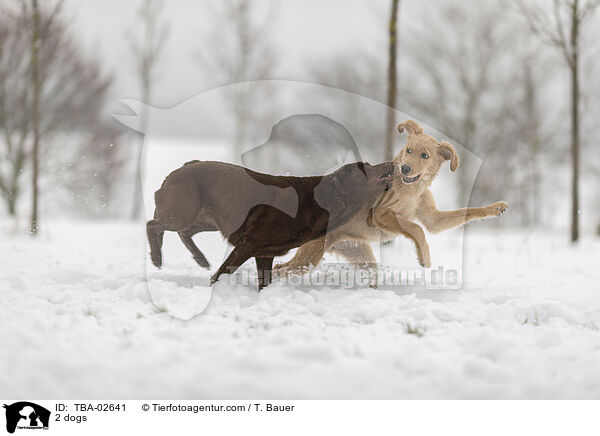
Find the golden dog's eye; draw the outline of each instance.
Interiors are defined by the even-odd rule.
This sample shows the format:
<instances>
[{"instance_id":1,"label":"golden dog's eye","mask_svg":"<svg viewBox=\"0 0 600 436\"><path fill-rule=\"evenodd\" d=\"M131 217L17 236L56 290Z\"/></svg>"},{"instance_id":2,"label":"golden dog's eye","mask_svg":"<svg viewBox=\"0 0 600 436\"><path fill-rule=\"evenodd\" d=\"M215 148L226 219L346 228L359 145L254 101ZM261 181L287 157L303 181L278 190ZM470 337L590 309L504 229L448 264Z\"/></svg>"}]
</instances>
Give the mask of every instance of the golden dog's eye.
<instances>
[{"instance_id":1,"label":"golden dog's eye","mask_svg":"<svg viewBox=\"0 0 600 436\"><path fill-rule=\"evenodd\" d=\"M421 154L421 156L424 160L425 159L429 158L429 155L428 154L424 152L424 153Z\"/></svg>"},{"instance_id":2,"label":"golden dog's eye","mask_svg":"<svg viewBox=\"0 0 600 436\"><path fill-rule=\"evenodd\" d=\"M409 154L413 152L409 149L406 150L406 152Z\"/></svg>"}]
</instances>

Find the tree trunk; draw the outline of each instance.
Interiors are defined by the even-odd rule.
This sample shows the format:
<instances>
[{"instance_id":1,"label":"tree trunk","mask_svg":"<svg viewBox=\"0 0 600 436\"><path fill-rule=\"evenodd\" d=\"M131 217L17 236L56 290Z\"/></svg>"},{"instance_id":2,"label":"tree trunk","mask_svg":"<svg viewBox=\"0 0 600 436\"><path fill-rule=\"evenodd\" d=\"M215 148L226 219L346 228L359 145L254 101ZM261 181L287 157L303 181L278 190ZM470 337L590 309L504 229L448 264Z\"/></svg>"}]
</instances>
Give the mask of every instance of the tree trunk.
<instances>
[{"instance_id":1,"label":"tree trunk","mask_svg":"<svg viewBox=\"0 0 600 436\"><path fill-rule=\"evenodd\" d=\"M32 119L33 137L32 160L32 209L30 231L32 235L37 235L39 230L38 215L38 201L39 155L39 99L40 91L39 68L39 51L41 43L39 31L39 12L37 0L32 0L33 19L32 52L31 68L32 72Z\"/></svg>"},{"instance_id":2,"label":"tree trunk","mask_svg":"<svg viewBox=\"0 0 600 436\"><path fill-rule=\"evenodd\" d=\"M575 0L572 6L571 41L571 47L572 53L570 65L571 79L571 143L572 165L572 190L571 227L571 242L574 243L578 241L579 237L579 152L580 145L579 130L579 84L578 45L579 29L578 8L578 1Z\"/></svg>"},{"instance_id":3,"label":"tree trunk","mask_svg":"<svg viewBox=\"0 0 600 436\"><path fill-rule=\"evenodd\" d=\"M540 177L539 163L541 142L539 132L539 124L537 102L537 90L531 62L527 61L525 64L524 76L525 94L525 109L526 117L525 130L530 152L528 158L530 162L530 166L529 183L523 184L528 186L528 190L523 197L526 204L523 210L526 215L528 225L535 226L539 225L539 218L541 205L540 200Z\"/></svg>"},{"instance_id":4,"label":"tree trunk","mask_svg":"<svg viewBox=\"0 0 600 436\"><path fill-rule=\"evenodd\" d=\"M392 0L391 12L389 22L389 55L388 76L387 115L386 123L385 150L384 154L386 161L391 161L393 157L393 145L395 134L395 115L397 80L397 71L396 67L397 57L397 27L399 4L399 0Z\"/></svg>"},{"instance_id":5,"label":"tree trunk","mask_svg":"<svg viewBox=\"0 0 600 436\"><path fill-rule=\"evenodd\" d=\"M10 217L15 218L16 216L16 196L14 195L10 195L7 200L8 208L8 213Z\"/></svg>"}]
</instances>

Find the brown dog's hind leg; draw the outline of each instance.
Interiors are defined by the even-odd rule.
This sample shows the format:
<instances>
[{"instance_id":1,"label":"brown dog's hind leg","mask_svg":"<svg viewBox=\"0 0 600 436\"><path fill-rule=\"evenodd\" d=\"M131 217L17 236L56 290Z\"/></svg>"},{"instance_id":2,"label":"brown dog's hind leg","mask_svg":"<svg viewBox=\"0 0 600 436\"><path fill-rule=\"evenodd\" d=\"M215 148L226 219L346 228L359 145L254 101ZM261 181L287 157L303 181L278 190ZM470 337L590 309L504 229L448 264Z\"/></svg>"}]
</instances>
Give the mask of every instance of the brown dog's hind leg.
<instances>
[{"instance_id":1,"label":"brown dog's hind leg","mask_svg":"<svg viewBox=\"0 0 600 436\"><path fill-rule=\"evenodd\" d=\"M152 263L158 268L161 268L162 264L162 252L161 252L165 228L162 223L158 220L154 219L147 223L147 235L150 247L150 254Z\"/></svg>"},{"instance_id":2,"label":"brown dog's hind leg","mask_svg":"<svg viewBox=\"0 0 600 436\"><path fill-rule=\"evenodd\" d=\"M259 291L271 283L273 257L255 257L257 267L258 287Z\"/></svg>"},{"instance_id":3,"label":"brown dog's hind leg","mask_svg":"<svg viewBox=\"0 0 600 436\"><path fill-rule=\"evenodd\" d=\"M198 265L204 268L209 269L210 265L207 259L194 243L192 236L198 232L186 231L182 231L177 233L185 246L191 253L194 259Z\"/></svg>"}]
</instances>

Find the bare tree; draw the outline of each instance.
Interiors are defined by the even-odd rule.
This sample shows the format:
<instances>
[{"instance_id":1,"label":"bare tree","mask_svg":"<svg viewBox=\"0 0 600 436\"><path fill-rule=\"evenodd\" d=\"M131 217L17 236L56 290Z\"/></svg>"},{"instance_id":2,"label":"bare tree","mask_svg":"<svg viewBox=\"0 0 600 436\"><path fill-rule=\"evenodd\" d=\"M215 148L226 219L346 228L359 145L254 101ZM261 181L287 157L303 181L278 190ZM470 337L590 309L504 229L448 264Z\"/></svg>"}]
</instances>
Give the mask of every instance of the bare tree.
<instances>
[{"instance_id":1,"label":"bare tree","mask_svg":"<svg viewBox=\"0 0 600 436\"><path fill-rule=\"evenodd\" d=\"M526 5L522 0L517 0L520 7L533 33L537 35L546 43L560 51L569 69L570 75L571 125L571 160L572 170L571 193L571 242L577 242L579 238L579 216L580 212L579 197L580 148L580 80L579 75L581 50L580 41L581 30L587 19L593 14L600 4L599 0L553 0L552 12L548 12L531 3Z\"/></svg>"},{"instance_id":2,"label":"bare tree","mask_svg":"<svg viewBox=\"0 0 600 436\"><path fill-rule=\"evenodd\" d=\"M209 85L214 86L271 78L275 68L274 48L267 36L277 14L276 3L270 3L267 11L263 15L250 0L232 0L232 1L212 3L211 19L215 24L209 31L208 42L198 54L198 60L201 66L215 80ZM234 87L229 97L229 103L234 121L234 152L236 157L241 154L250 134L250 121L256 121L261 115L256 102L265 96L257 96L254 87Z\"/></svg>"},{"instance_id":3,"label":"bare tree","mask_svg":"<svg viewBox=\"0 0 600 436\"><path fill-rule=\"evenodd\" d=\"M398 26L399 0L391 0L391 9L389 21L389 36L388 81L388 90L387 103L388 107L386 125L385 154L385 160L391 161L393 157L393 142L396 134L395 123L395 112L397 89L396 83L397 79L397 28Z\"/></svg>"},{"instance_id":4,"label":"bare tree","mask_svg":"<svg viewBox=\"0 0 600 436\"><path fill-rule=\"evenodd\" d=\"M540 131L540 123L538 107L538 98L532 62L527 59L524 63L523 79L524 85L524 98L526 132L527 144L529 145L531 153L530 159L531 171L530 183L524 185L531 186L531 194L528 203L531 204L530 219L535 225L539 223L538 217L540 206L540 171L539 164L542 141ZM523 197L528 198L525 194Z\"/></svg>"},{"instance_id":5,"label":"bare tree","mask_svg":"<svg viewBox=\"0 0 600 436\"><path fill-rule=\"evenodd\" d=\"M21 180L28 154L27 151L30 123L29 109L30 103L29 81L22 79L28 75L30 64L28 56L16 56L17 53L26 53L30 45L28 38L24 36L21 30L26 27L27 19L18 11L10 10L5 8L0 17L0 127L2 134L0 153L0 194L5 201L9 215L15 217L17 201L21 192Z\"/></svg>"},{"instance_id":6,"label":"bare tree","mask_svg":"<svg viewBox=\"0 0 600 436\"><path fill-rule=\"evenodd\" d=\"M63 192L55 196L55 202L70 213L79 217L92 218L103 218L110 215L122 217L121 207L112 207L126 201L127 205L131 199L121 195L123 178L128 174L126 165L129 161L130 151L129 143L121 144L122 131L115 123L108 120L102 120L88 126L86 130L82 135L84 140L76 146L62 152L59 157L45 156L44 161L49 167L56 170L52 175L52 182L63 188ZM78 136L82 133L78 132L73 136Z\"/></svg>"},{"instance_id":7,"label":"bare tree","mask_svg":"<svg viewBox=\"0 0 600 436\"><path fill-rule=\"evenodd\" d=\"M163 53L169 34L169 26L162 18L164 7L164 0L141 1L137 12L138 25L142 30L142 34L138 37L128 33L131 51L134 57L135 69L141 87L141 99L145 103L144 108L151 104L153 88L153 83L157 70L158 63ZM136 148L135 163L135 179L133 205L131 218L135 219L140 217L142 209L142 190L141 179L142 163L141 159L142 149L142 142ZM142 131L146 131L149 113L144 109L141 114Z\"/></svg>"},{"instance_id":8,"label":"bare tree","mask_svg":"<svg viewBox=\"0 0 600 436\"><path fill-rule=\"evenodd\" d=\"M34 236L38 231L38 190L39 168L39 143L40 139L39 118L39 102L40 90L39 67L39 51L42 41L40 38L40 15L37 0L32 0L32 11L33 17L31 51L31 77L32 99L32 112L31 116L33 135L32 160L32 209L30 231Z\"/></svg>"},{"instance_id":9,"label":"bare tree","mask_svg":"<svg viewBox=\"0 0 600 436\"><path fill-rule=\"evenodd\" d=\"M40 76L40 50L44 41L45 31L51 25L54 18L60 10L63 1L58 2L44 24L45 29L42 29L42 25L40 21L40 10L37 0L31 0L32 31L31 38L31 90L32 96L31 119L33 138L32 153L32 207L30 227L30 233L35 236L38 232L39 168L40 142L40 96L42 88L42 84Z\"/></svg>"},{"instance_id":10,"label":"bare tree","mask_svg":"<svg viewBox=\"0 0 600 436\"><path fill-rule=\"evenodd\" d=\"M55 187L70 188L60 183L63 179L71 177L82 166L65 163L67 154L83 158L94 144L98 147L93 152L98 158L86 164L85 171L105 176L114 182L116 178L116 149L108 146L116 140L118 133L107 129L103 111L111 78L103 75L98 63L83 56L62 20L60 3L37 5L37 14L33 14L33 4L25 1L0 7L0 93L0 197L5 201L9 215L16 216L18 200L28 187L23 185L22 174L30 170L33 181L31 188L32 200L40 197L39 187L44 187L43 180ZM31 38L37 21L36 50L37 56L36 93L32 85L32 60L34 53ZM39 232L39 200L37 200L30 226L32 232ZM54 162L61 171L51 175L39 170L39 162L44 162L44 169ZM97 195L106 197L108 191L98 185ZM32 177L35 170L34 158L37 154L38 166L37 177ZM102 167L107 159L111 160L112 165ZM37 102L35 111L33 101L37 92Z\"/></svg>"},{"instance_id":11,"label":"bare tree","mask_svg":"<svg viewBox=\"0 0 600 436\"><path fill-rule=\"evenodd\" d=\"M401 92L411 111L423 120L434 126L464 147L475 153L482 153L488 149L500 145L494 141L500 138L499 120L506 117L505 106L498 101L508 100L507 87L499 86L500 76L505 74L503 63L511 49L508 40L510 33L506 23L498 19L498 15L506 11L501 3L462 2L442 1L428 18L427 26L407 29L416 37L406 41L404 53L407 58L401 63L407 67L403 72ZM468 175L468 162L464 160L458 174L460 197L467 198L472 187ZM437 29L431 33L432 25Z\"/></svg>"},{"instance_id":12,"label":"bare tree","mask_svg":"<svg viewBox=\"0 0 600 436\"><path fill-rule=\"evenodd\" d=\"M300 80L311 80L326 86L331 86L382 102L386 100L386 84L380 78L386 74L386 66L379 53L353 48L352 52L340 52L314 60L309 65L307 77L300 76ZM346 110L356 110L350 107ZM358 57L360 62L355 61Z\"/></svg>"},{"instance_id":13,"label":"bare tree","mask_svg":"<svg viewBox=\"0 0 600 436\"><path fill-rule=\"evenodd\" d=\"M386 82L380 79L386 74L386 63L380 52L373 52L362 49L353 48L350 52L340 52L313 61L309 66L307 77L301 77L301 80L307 80L347 91L351 93L370 98L383 104L386 100ZM364 147L360 151L362 159L370 161L381 161L386 137L386 109L383 114L364 110L364 107L355 104L355 99L348 95L342 95L330 101L327 92L312 97L321 105L335 107L335 110L348 125L362 126L362 129L353 132L354 139L359 143L372 144L372 147ZM355 61L360 58L360 62Z\"/></svg>"},{"instance_id":14,"label":"bare tree","mask_svg":"<svg viewBox=\"0 0 600 436\"><path fill-rule=\"evenodd\" d=\"M560 120L563 116L561 110L550 111L547 107L551 105L547 100L552 94L548 93L548 89L553 83L554 63L548 60L538 44L534 44L528 48L515 52L515 64L521 66L512 77L515 87L519 92L513 106L515 125L513 131L517 136L513 139L523 145L513 150L519 157L520 161L527 164L520 170L523 179L519 181L521 185L521 205L519 209L522 213L523 223L536 226L541 223L542 211L545 203L542 190L544 173L541 169L550 167L555 160L555 155L559 154L557 137L560 136Z\"/></svg>"}]
</instances>

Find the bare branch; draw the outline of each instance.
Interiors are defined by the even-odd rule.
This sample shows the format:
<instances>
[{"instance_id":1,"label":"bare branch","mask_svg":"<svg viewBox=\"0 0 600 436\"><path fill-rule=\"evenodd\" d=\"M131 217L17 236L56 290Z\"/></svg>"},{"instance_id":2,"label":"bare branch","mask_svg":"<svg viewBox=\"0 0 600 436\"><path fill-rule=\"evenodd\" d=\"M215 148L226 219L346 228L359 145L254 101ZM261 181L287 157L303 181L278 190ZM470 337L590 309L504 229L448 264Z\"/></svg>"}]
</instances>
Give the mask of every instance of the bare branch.
<instances>
[{"instance_id":1,"label":"bare branch","mask_svg":"<svg viewBox=\"0 0 600 436\"><path fill-rule=\"evenodd\" d=\"M600 5L600 0L589 0L587 4L582 8L580 14L578 18L581 23L582 23L588 19L596 10Z\"/></svg>"},{"instance_id":2,"label":"bare branch","mask_svg":"<svg viewBox=\"0 0 600 436\"><path fill-rule=\"evenodd\" d=\"M566 42L561 41L561 35L553 28L552 24L544 11L534 5L526 6L523 0L516 0L516 2L523 14L531 31L544 42L549 45L560 47Z\"/></svg>"},{"instance_id":3,"label":"bare branch","mask_svg":"<svg viewBox=\"0 0 600 436\"><path fill-rule=\"evenodd\" d=\"M565 58L570 65L573 61L573 53L569 49L567 42L567 36L565 35L562 17L561 17L559 0L553 0L553 11L557 34L557 39L554 44L561 49Z\"/></svg>"},{"instance_id":4,"label":"bare branch","mask_svg":"<svg viewBox=\"0 0 600 436\"><path fill-rule=\"evenodd\" d=\"M97 133L99 124L104 124L102 111L111 77L104 76L97 61L83 57L78 45L72 38L62 17L62 1L57 1L52 8L40 8L39 21L43 43L39 49L39 132L44 141L40 141L40 153L44 162L60 161L70 154L78 156L89 152L91 134L100 141L108 141L108 133ZM9 9L3 3L0 7L0 131L0 151L2 162L0 166L0 177L3 187L0 191L0 196L6 203L10 214L14 214L23 181L22 174L30 159L31 119L30 112L32 91L26 78L31 77L31 32L26 31L32 24L32 9L28 2L22 1L17 8ZM109 180L117 181L116 167L103 168L105 157L113 151L102 149L98 153L98 159L86 161L86 167L79 176L84 177L89 173L106 174ZM72 131L77 132L78 142L67 147L62 140L59 147L52 143L52 135L60 131L62 138L69 138ZM43 177L61 178L66 177L74 178L75 165L63 165L67 169L59 174L44 174ZM102 194L104 204L108 201L108 191L95 191L91 195Z\"/></svg>"}]
</instances>

